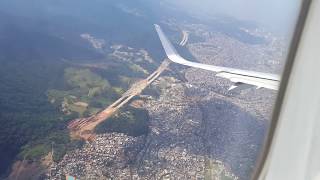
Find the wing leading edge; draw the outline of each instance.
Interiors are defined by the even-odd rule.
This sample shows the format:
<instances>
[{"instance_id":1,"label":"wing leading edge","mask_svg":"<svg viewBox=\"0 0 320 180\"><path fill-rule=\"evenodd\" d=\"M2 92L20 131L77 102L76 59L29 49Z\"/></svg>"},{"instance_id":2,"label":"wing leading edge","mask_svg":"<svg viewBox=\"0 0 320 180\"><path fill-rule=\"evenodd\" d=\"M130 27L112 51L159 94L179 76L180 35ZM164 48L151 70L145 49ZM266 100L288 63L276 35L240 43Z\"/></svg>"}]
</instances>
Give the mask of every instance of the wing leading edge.
<instances>
[{"instance_id":1,"label":"wing leading edge","mask_svg":"<svg viewBox=\"0 0 320 180\"><path fill-rule=\"evenodd\" d=\"M159 25L155 24L155 28L168 58L172 61L176 63L188 66L202 69L212 71L217 73L216 76L226 78L235 83L236 84L229 89L234 89L237 84L247 84L256 86L257 88L261 88L261 87L270 89L274 90L278 90L280 80L279 76L274 74L264 73L252 71L243 70L232 68L217 66L188 61L179 55L171 43L165 35Z\"/></svg>"}]
</instances>

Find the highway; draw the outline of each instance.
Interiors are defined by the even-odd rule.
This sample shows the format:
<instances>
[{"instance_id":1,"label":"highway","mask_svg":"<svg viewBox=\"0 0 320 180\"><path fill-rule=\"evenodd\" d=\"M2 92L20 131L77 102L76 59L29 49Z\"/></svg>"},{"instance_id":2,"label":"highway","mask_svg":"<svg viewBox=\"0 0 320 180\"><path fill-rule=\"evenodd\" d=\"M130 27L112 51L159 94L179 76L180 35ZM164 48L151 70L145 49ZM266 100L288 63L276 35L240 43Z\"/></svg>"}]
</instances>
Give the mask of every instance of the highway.
<instances>
[{"instance_id":1,"label":"highway","mask_svg":"<svg viewBox=\"0 0 320 180\"><path fill-rule=\"evenodd\" d=\"M185 46L189 38L189 33L187 31L183 30L182 33L183 36L181 42L178 44L181 46Z\"/></svg>"},{"instance_id":2,"label":"highway","mask_svg":"<svg viewBox=\"0 0 320 180\"><path fill-rule=\"evenodd\" d=\"M162 63L158 68L158 69L151 74L145 79L137 82L132 85L130 89L125 92L119 99L106 108L100 112L96 114L86 118L82 118L76 119L72 121L68 124L68 128L70 131L70 135L71 137L76 139L93 140L95 136L94 131L95 127L109 118L115 113L123 106L127 104L132 98L138 95L149 85L160 76L163 71L166 70L170 63L166 58Z\"/></svg>"}]
</instances>

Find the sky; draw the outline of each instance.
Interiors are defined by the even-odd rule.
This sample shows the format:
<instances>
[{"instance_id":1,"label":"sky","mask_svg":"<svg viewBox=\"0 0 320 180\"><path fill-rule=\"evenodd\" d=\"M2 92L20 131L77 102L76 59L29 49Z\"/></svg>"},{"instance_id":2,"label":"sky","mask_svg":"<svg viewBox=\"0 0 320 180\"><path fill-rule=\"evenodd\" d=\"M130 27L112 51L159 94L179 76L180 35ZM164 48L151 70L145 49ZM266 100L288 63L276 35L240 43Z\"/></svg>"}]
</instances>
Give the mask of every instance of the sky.
<instances>
[{"instance_id":1,"label":"sky","mask_svg":"<svg viewBox=\"0 0 320 180\"><path fill-rule=\"evenodd\" d=\"M286 34L290 33L294 27L300 6L301 0L164 0L168 3L172 3L190 12L195 13L210 15L225 15L237 18L241 20L247 20L256 22L277 33Z\"/></svg>"},{"instance_id":2,"label":"sky","mask_svg":"<svg viewBox=\"0 0 320 180\"><path fill-rule=\"evenodd\" d=\"M164 2L175 5L175 8L180 8L183 10L196 14L204 16L225 15L230 16L236 18L240 20L247 20L256 22L264 27L268 28L269 31L283 35L290 35L293 29L299 10L300 4L302 0L161 0ZM38 3L27 3L23 0L17 0L12 3L12 0L2 0L2 6L4 5L3 2L11 2L8 4L15 4L19 7L23 9L27 7L34 7ZM46 1L41 1L40 6L44 3L48 3L57 2L53 0L44 0ZM99 0L102 1L111 1L109 0ZM19 13L19 11L15 11L15 13ZM158 0L152 0L155 1L160 1ZM5 9L9 9L4 7L3 7Z\"/></svg>"}]
</instances>

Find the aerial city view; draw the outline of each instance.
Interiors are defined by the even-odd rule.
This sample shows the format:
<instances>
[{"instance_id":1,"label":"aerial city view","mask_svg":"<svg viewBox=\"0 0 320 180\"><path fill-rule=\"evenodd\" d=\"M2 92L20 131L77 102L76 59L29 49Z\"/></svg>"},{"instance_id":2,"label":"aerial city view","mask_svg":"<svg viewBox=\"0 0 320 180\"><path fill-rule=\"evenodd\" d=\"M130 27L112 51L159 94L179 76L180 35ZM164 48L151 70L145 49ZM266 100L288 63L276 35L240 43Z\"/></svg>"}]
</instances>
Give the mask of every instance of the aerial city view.
<instances>
[{"instance_id":1,"label":"aerial city view","mask_svg":"<svg viewBox=\"0 0 320 180\"><path fill-rule=\"evenodd\" d=\"M288 37L256 22L226 15L220 13L204 15L190 10L179 1L175 3L168 0L137 0L133 1L117 0L33 0L29 1L3 0L0 5L0 179L16 180L33 179L59 180L68 178L85 179L155 179L242 180L250 179L259 157L268 128L278 89L251 82L257 79L254 73L257 72L279 76L282 70L287 51ZM207 69L214 66L232 68L223 72ZM242 79L247 71L253 75L252 79ZM204 69L193 67L194 64L204 64ZM234 74L233 69L242 70ZM178 56L170 56L172 52ZM266 80L278 81L271 78Z\"/></svg>"}]
</instances>

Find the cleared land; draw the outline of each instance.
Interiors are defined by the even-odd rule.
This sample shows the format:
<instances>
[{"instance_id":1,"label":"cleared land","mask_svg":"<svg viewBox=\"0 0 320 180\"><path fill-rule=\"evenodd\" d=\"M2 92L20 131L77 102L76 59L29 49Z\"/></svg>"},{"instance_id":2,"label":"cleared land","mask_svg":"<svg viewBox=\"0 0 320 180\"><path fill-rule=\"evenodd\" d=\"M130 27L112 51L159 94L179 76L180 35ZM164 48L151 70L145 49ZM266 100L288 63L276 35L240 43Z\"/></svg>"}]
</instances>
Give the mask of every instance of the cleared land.
<instances>
[{"instance_id":1,"label":"cleared land","mask_svg":"<svg viewBox=\"0 0 320 180\"><path fill-rule=\"evenodd\" d=\"M82 118L76 119L72 121L68 124L68 128L70 132L71 137L76 138L78 138L86 140L93 140L95 136L93 132L96 126L103 122L113 115L116 112L123 106L131 100L134 96L138 95L149 85L156 79L158 78L163 71L167 68L170 63L167 59L165 59L156 71L155 71L145 79L137 82L133 84L129 90L123 94L120 98L105 109L98 113L87 118Z\"/></svg>"}]
</instances>

